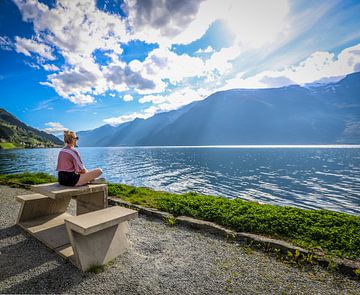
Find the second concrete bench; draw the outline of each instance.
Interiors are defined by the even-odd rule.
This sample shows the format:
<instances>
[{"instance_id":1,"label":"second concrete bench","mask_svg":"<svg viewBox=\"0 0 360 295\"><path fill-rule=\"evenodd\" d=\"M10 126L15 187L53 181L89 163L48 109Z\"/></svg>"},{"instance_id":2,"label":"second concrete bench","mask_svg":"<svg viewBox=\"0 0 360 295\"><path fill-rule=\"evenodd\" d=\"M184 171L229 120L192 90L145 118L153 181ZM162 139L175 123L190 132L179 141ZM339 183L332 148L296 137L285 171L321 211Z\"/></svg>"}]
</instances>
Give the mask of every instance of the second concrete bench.
<instances>
[{"instance_id":1,"label":"second concrete bench","mask_svg":"<svg viewBox=\"0 0 360 295\"><path fill-rule=\"evenodd\" d=\"M103 265L118 256L126 250L128 246L128 240L126 235L129 230L127 221L138 217L138 212L134 210L122 207L115 206L81 215L80 216L68 217L65 220L67 231L75 257L77 266L84 271L94 266ZM62 254L67 253L64 248Z\"/></svg>"}]
</instances>

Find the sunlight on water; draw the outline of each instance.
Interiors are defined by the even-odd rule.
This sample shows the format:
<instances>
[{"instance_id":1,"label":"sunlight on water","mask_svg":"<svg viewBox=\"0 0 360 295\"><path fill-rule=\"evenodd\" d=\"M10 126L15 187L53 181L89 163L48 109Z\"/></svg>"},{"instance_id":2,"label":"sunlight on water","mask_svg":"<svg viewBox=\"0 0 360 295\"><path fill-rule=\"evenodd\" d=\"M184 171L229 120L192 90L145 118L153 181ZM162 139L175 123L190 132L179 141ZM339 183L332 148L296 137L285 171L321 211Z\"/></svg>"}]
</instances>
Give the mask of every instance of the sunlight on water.
<instances>
[{"instance_id":1,"label":"sunlight on water","mask_svg":"<svg viewBox=\"0 0 360 295\"><path fill-rule=\"evenodd\" d=\"M263 146L187 147L136 147L78 148L88 169L99 167L103 168L105 177L111 182L150 187L156 189L178 192L196 191L203 194L220 195L232 198L241 198L266 203L294 206L313 209L322 208L356 214L360 214L360 146L346 146L333 145L329 146L282 146ZM7 150L0 151L0 173L12 173L26 171L42 171L56 175L56 160L59 149L34 149L30 150Z\"/></svg>"}]
</instances>

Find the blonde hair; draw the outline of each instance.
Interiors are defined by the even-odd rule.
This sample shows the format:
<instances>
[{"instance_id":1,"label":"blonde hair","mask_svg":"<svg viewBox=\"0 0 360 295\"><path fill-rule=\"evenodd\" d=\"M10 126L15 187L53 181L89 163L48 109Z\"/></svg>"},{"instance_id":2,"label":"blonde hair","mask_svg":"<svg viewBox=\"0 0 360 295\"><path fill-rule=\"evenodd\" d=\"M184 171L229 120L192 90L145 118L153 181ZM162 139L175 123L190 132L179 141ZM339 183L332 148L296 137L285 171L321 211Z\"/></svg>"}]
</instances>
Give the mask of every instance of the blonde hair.
<instances>
[{"instance_id":1,"label":"blonde hair","mask_svg":"<svg viewBox=\"0 0 360 295\"><path fill-rule=\"evenodd\" d=\"M76 135L75 132L67 130L65 131L64 132L64 142L69 144L71 143L74 138L75 140Z\"/></svg>"}]
</instances>

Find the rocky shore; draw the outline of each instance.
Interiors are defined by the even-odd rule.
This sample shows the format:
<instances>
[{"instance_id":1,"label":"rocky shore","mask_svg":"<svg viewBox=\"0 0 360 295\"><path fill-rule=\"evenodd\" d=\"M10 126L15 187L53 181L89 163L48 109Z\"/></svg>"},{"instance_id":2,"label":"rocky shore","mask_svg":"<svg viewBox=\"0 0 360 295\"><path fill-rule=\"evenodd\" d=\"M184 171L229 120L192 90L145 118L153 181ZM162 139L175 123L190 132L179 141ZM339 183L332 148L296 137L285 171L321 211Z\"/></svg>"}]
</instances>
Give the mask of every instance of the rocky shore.
<instances>
[{"instance_id":1,"label":"rocky shore","mask_svg":"<svg viewBox=\"0 0 360 295\"><path fill-rule=\"evenodd\" d=\"M14 199L16 195L30 193L25 190L0 186L0 290L2 294L17 293L65 293L106 294L110 293L133 294L308 294L359 294L360 282L325 270L317 266L307 270L283 262L276 258L233 242L228 242L214 235L196 231L186 227L174 227L164 224L160 220L141 217L130 223L130 234L131 248L100 273L82 273L75 267L47 249L44 245L26 234L18 227L14 225L19 206Z\"/></svg>"}]
</instances>

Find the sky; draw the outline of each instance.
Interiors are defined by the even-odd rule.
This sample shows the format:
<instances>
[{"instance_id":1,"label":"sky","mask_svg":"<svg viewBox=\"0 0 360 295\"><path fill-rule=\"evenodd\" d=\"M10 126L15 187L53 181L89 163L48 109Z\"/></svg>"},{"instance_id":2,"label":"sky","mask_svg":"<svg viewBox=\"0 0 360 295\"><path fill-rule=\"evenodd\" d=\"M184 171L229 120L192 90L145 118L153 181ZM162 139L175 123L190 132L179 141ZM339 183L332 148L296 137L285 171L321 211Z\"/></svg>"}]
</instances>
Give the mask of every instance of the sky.
<instances>
[{"instance_id":1,"label":"sky","mask_svg":"<svg viewBox=\"0 0 360 295\"><path fill-rule=\"evenodd\" d=\"M191 102L203 99L217 91L238 88L267 88L316 82L333 81L346 75L360 70L360 0L338 0L317 1L299 0L141 0L101 0L97 1L85 0L0 0L0 107L4 108L26 124L53 134L58 134L67 129L77 131L94 129L105 124L116 125L139 118L149 118L157 113L177 109Z\"/></svg>"}]
</instances>

